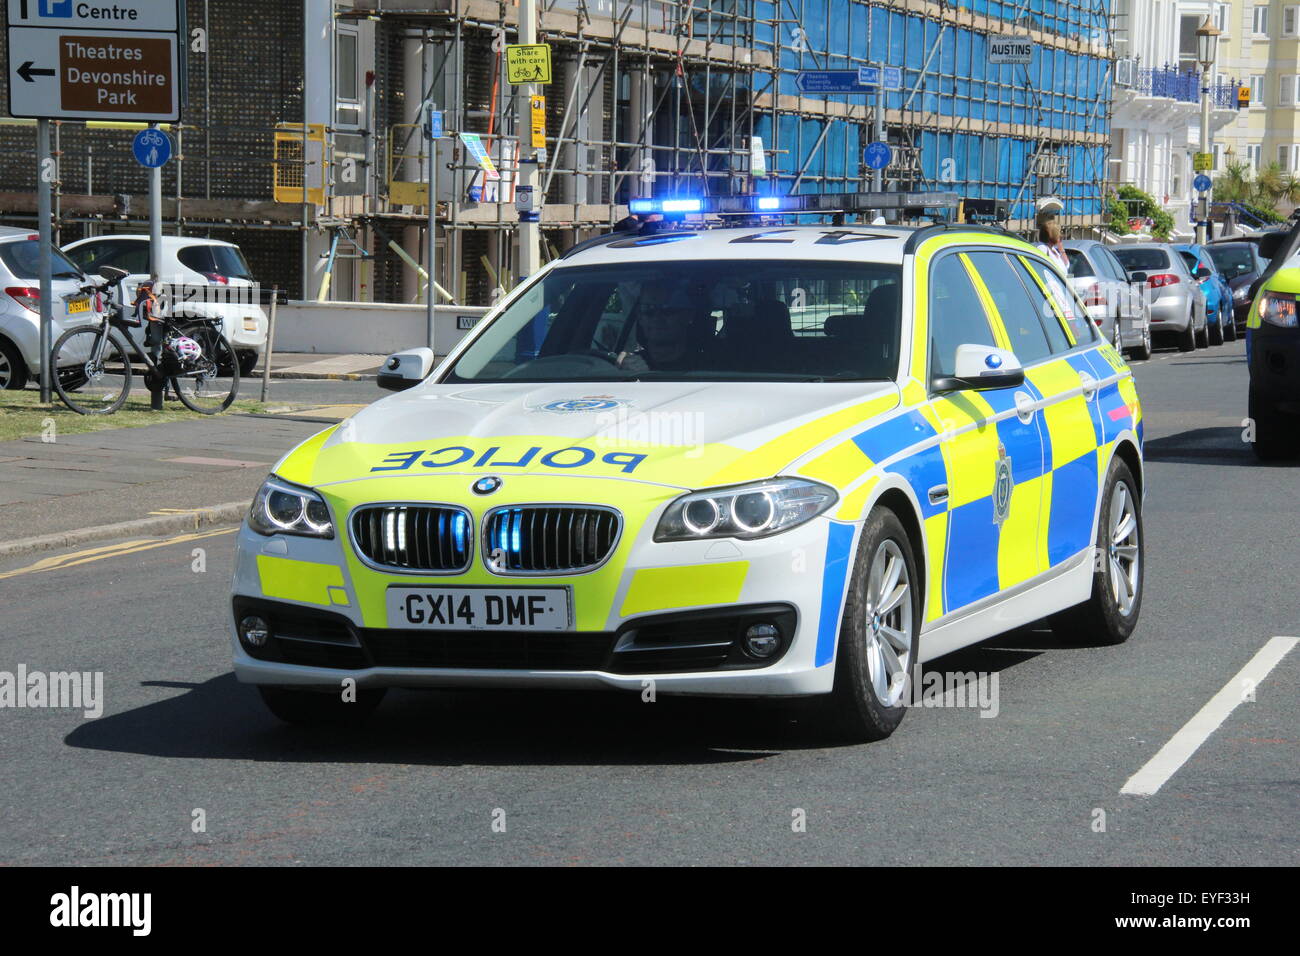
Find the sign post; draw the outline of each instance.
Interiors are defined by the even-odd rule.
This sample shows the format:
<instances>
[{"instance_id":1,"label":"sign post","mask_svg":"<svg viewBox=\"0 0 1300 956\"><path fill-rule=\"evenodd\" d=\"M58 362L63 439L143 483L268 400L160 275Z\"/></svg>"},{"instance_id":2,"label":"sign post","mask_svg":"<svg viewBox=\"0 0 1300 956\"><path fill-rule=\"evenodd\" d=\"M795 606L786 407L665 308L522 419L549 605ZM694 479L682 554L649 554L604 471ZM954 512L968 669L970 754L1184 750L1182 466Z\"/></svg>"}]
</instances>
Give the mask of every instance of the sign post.
<instances>
[{"instance_id":1,"label":"sign post","mask_svg":"<svg viewBox=\"0 0 1300 956\"><path fill-rule=\"evenodd\" d=\"M37 119L39 260L41 292L40 377L42 403L51 400L52 260L51 185L56 173L50 151L49 119L136 121L148 123L174 122L180 119L180 0L117 0L111 5L55 0L5 0L7 17L5 59L8 84L8 112L13 117ZM151 273L159 270L161 222L161 168L165 158L151 166Z\"/></svg>"},{"instance_id":2,"label":"sign post","mask_svg":"<svg viewBox=\"0 0 1300 956\"><path fill-rule=\"evenodd\" d=\"M52 261L51 182L54 176L53 160L50 156L50 135L48 119L39 119L37 123L38 129L38 190L39 254L40 315L39 346L41 359L40 374L40 401L44 404L51 402L52 377L49 359L52 346Z\"/></svg>"}]
</instances>

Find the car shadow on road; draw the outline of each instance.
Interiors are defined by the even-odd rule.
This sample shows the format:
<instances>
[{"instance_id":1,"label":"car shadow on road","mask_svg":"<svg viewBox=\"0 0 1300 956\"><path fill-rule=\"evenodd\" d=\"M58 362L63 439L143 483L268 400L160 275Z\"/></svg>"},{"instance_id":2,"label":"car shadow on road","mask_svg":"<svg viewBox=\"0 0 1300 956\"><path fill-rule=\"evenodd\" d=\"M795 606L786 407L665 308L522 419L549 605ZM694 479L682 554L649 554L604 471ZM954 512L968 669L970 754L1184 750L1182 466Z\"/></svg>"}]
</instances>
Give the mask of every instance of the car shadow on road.
<instances>
[{"instance_id":1,"label":"car shadow on road","mask_svg":"<svg viewBox=\"0 0 1300 956\"><path fill-rule=\"evenodd\" d=\"M1244 427L1229 426L1192 429L1163 437L1145 440L1143 448L1145 461L1150 462L1164 461L1203 464L1240 466L1258 464L1248 443L1242 440Z\"/></svg>"},{"instance_id":2,"label":"car shadow on road","mask_svg":"<svg viewBox=\"0 0 1300 956\"><path fill-rule=\"evenodd\" d=\"M429 766L486 765L545 766L721 764L760 760L787 750L826 749L850 745L827 732L823 699L733 699L660 696L652 703L643 702L640 694L593 691L483 690L391 691L377 711L360 728L308 728L283 725L264 709L254 690L227 674L196 684L162 680L142 682L144 687L184 690L181 694L82 724L64 739L70 747L168 758L308 762L396 763ZM923 672L1001 671L1036 656L1036 652L975 648L927 664Z\"/></svg>"}]
</instances>

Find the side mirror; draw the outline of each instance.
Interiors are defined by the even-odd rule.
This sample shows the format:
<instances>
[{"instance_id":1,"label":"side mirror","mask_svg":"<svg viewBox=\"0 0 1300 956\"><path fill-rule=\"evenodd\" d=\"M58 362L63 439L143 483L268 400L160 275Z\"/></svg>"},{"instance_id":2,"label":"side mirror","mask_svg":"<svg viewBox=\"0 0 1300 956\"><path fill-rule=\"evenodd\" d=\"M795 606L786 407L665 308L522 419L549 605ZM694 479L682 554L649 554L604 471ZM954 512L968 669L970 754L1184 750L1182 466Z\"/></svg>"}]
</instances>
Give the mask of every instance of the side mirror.
<instances>
[{"instance_id":1,"label":"side mirror","mask_svg":"<svg viewBox=\"0 0 1300 956\"><path fill-rule=\"evenodd\" d=\"M1258 250L1261 257L1270 260L1275 258L1289 234L1285 232L1271 232L1263 235L1258 242Z\"/></svg>"},{"instance_id":2,"label":"side mirror","mask_svg":"<svg viewBox=\"0 0 1300 956\"><path fill-rule=\"evenodd\" d=\"M956 348L955 373L951 376L937 376L931 384L934 391L986 390L1014 387L1023 384L1025 379L1023 368L1013 352L991 346L964 344Z\"/></svg>"},{"instance_id":3,"label":"side mirror","mask_svg":"<svg viewBox=\"0 0 1300 956\"><path fill-rule=\"evenodd\" d=\"M402 391L413 387L426 379L435 366L435 356L432 350L424 347L393 354L388 357L380 368L377 377L378 387L394 391Z\"/></svg>"}]
</instances>

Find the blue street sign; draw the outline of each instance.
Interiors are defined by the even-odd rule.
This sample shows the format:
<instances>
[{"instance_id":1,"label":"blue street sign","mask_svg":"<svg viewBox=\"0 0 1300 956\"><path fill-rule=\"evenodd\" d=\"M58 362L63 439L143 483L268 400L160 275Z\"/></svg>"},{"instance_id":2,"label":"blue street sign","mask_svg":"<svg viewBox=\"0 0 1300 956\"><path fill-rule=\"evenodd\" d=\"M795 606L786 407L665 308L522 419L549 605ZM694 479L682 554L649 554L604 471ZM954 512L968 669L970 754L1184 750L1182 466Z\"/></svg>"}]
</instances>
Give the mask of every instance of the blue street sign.
<instances>
[{"instance_id":1,"label":"blue street sign","mask_svg":"<svg viewBox=\"0 0 1300 956\"><path fill-rule=\"evenodd\" d=\"M1212 186L1212 181L1210 177L1201 173L1193 180L1193 185L1196 190L1203 192L1211 190Z\"/></svg>"},{"instance_id":2,"label":"blue street sign","mask_svg":"<svg viewBox=\"0 0 1300 956\"><path fill-rule=\"evenodd\" d=\"M902 71L900 67L878 66L870 66L858 68L858 84L874 88L879 86L886 90L896 91L902 89Z\"/></svg>"},{"instance_id":3,"label":"blue street sign","mask_svg":"<svg viewBox=\"0 0 1300 956\"><path fill-rule=\"evenodd\" d=\"M888 167L892 161L892 151L888 144L878 141L870 143L863 151L863 162L869 169L878 170Z\"/></svg>"},{"instance_id":4,"label":"blue street sign","mask_svg":"<svg viewBox=\"0 0 1300 956\"><path fill-rule=\"evenodd\" d=\"M147 168L157 168L166 164L172 156L172 144L169 136L163 131L153 128L146 128L137 133L133 140L132 148L135 159L143 166Z\"/></svg>"},{"instance_id":5,"label":"blue street sign","mask_svg":"<svg viewBox=\"0 0 1300 956\"><path fill-rule=\"evenodd\" d=\"M444 125L444 115L442 111L438 110L428 110L427 131L427 137L430 139L436 139L443 138L445 134Z\"/></svg>"},{"instance_id":6,"label":"blue street sign","mask_svg":"<svg viewBox=\"0 0 1300 956\"><path fill-rule=\"evenodd\" d=\"M859 70L822 70L820 71L800 71L796 76L796 88L802 93L864 93L873 92L873 88L864 85L859 81Z\"/></svg>"}]
</instances>

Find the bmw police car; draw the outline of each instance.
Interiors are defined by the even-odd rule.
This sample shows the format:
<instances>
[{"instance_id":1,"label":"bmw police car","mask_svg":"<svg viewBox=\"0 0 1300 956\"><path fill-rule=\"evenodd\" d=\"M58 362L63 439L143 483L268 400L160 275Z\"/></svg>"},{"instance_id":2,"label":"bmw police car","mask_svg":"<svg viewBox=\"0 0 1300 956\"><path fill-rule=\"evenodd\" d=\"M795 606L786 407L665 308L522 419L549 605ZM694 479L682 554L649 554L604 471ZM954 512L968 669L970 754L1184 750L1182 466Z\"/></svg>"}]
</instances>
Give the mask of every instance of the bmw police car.
<instances>
[{"instance_id":1,"label":"bmw police car","mask_svg":"<svg viewBox=\"0 0 1300 956\"><path fill-rule=\"evenodd\" d=\"M1065 280L1032 246L996 229L943 226L733 228L602 237L551 263L494 310L434 372L427 349L393 356L386 371L389 387L413 386L304 441L274 467L239 534L233 598L234 668L284 720L352 719L370 710L388 687L514 686L601 687L703 695L823 695L839 728L860 739L882 739L900 723L918 664L1041 618L1096 643L1124 642L1135 626L1142 598L1142 412L1128 366L1096 332ZM355 702L338 689L355 680Z\"/></svg>"}]
</instances>

